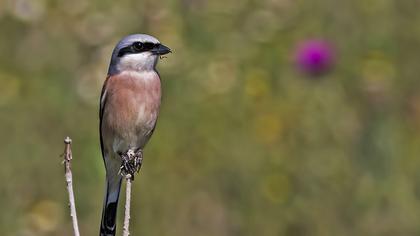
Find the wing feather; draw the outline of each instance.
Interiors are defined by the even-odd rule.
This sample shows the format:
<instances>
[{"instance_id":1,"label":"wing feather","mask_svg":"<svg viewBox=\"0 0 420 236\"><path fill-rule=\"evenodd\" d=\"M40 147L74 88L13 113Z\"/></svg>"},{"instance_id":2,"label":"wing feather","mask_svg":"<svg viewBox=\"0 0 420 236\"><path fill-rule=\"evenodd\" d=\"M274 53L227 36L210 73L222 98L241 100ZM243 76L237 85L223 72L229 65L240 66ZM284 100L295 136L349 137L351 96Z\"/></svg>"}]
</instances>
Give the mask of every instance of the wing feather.
<instances>
[{"instance_id":1,"label":"wing feather","mask_svg":"<svg viewBox=\"0 0 420 236\"><path fill-rule=\"evenodd\" d=\"M99 119L100 120L99 124L100 142L101 147L101 151L103 158L105 157L104 154L103 139L102 130L102 123L104 111L106 105L107 99L107 84L109 80L110 76L107 76L107 77L103 85L100 98Z\"/></svg>"}]
</instances>

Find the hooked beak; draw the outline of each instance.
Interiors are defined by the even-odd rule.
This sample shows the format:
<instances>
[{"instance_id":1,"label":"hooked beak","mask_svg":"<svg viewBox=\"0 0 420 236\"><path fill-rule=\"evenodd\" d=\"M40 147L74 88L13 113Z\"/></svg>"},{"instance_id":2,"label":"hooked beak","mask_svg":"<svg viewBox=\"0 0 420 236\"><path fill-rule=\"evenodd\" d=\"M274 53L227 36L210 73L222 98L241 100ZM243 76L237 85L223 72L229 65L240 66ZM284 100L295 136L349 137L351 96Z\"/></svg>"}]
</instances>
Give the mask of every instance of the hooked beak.
<instances>
[{"instance_id":1,"label":"hooked beak","mask_svg":"<svg viewBox=\"0 0 420 236\"><path fill-rule=\"evenodd\" d=\"M156 55L164 55L170 53L171 53L171 49L168 47L162 44L159 44L159 45L151 50L152 53Z\"/></svg>"}]
</instances>

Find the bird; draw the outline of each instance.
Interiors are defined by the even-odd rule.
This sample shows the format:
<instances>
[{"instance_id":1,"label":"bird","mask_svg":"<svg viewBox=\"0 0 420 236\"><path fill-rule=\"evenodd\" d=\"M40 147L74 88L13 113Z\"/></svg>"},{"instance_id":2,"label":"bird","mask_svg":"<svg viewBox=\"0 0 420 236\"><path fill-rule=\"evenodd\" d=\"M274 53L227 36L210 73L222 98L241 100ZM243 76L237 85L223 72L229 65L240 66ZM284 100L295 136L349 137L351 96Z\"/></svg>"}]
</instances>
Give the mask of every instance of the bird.
<instances>
[{"instance_id":1,"label":"bird","mask_svg":"<svg viewBox=\"0 0 420 236\"><path fill-rule=\"evenodd\" d=\"M121 39L113 50L107 75L102 88L100 99L99 120L100 145L106 172L106 191L103 205L100 232L100 236L114 236L116 232L116 220L118 201L123 177L121 171L133 172L133 168L138 171L141 166L143 149L155 130L161 99L161 81L160 76L156 69L157 62L162 56L171 52L170 48L162 44L155 37L145 34L132 34ZM138 158L134 166L126 161L127 153L136 153Z\"/></svg>"}]
</instances>

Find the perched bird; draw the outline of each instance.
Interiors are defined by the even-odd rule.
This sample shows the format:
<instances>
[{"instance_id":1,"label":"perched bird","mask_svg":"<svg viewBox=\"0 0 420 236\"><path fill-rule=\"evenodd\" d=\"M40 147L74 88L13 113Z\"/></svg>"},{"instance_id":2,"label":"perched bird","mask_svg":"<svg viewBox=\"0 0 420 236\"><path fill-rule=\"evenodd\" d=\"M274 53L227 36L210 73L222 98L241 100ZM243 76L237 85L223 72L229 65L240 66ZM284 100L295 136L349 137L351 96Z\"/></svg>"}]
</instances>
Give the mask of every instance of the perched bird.
<instances>
[{"instance_id":1,"label":"perched bird","mask_svg":"<svg viewBox=\"0 0 420 236\"><path fill-rule=\"evenodd\" d=\"M154 37L144 34L134 34L123 38L116 46L113 51L107 77L104 83L101 94L99 115L100 121L100 141L102 153L106 169L106 193L103 208L100 231L100 236L114 236L116 231L116 217L118 201L122 179L121 170L124 166L124 154L128 152L139 154L138 165L134 167L137 171L141 164L143 149L153 133L158 116L161 99L161 84L160 77L155 67L160 56L172 52L169 48L162 44Z\"/></svg>"}]
</instances>

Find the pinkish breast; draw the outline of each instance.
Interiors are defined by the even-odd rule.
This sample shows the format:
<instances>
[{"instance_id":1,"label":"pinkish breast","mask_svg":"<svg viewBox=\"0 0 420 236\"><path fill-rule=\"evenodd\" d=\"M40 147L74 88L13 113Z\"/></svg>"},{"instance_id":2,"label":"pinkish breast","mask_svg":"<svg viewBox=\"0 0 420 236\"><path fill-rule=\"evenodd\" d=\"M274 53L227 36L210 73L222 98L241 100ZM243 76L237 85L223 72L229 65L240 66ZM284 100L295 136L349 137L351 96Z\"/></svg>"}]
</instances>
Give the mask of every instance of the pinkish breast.
<instances>
[{"instance_id":1,"label":"pinkish breast","mask_svg":"<svg viewBox=\"0 0 420 236\"><path fill-rule=\"evenodd\" d=\"M143 147L148 140L155 125L157 120L161 99L161 85L159 75L155 72L145 72L141 73L131 72L123 72L121 74L109 77L106 83L105 106L102 122L102 130L104 136L110 135L117 138L126 145L131 146L139 146Z\"/></svg>"}]
</instances>

